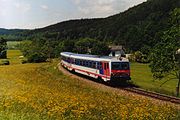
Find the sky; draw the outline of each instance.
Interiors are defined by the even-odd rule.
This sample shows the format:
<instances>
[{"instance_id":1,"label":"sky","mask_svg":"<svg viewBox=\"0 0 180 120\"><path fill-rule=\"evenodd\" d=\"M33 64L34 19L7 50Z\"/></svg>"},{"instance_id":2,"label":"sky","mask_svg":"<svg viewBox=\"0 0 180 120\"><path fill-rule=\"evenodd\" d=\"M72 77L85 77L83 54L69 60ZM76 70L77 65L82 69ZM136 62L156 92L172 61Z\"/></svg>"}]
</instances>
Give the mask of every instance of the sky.
<instances>
[{"instance_id":1,"label":"sky","mask_svg":"<svg viewBox=\"0 0 180 120\"><path fill-rule=\"evenodd\" d=\"M96 18L107 17L124 11L131 7L132 7L145 1L147 0L0 0L0 28L15 29L13 28L26 29L30 29L41 28L49 25L68 20L73 19L92 18Z\"/></svg>"}]
</instances>

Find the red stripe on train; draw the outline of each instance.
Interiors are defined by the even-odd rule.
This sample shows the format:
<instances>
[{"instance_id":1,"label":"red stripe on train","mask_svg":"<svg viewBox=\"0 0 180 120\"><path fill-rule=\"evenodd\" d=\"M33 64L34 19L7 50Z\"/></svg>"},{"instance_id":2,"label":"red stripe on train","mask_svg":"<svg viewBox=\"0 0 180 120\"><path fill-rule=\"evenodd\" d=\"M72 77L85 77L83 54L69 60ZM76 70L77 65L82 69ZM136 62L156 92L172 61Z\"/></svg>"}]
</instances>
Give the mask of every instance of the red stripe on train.
<instances>
[{"instance_id":1,"label":"red stripe on train","mask_svg":"<svg viewBox=\"0 0 180 120\"><path fill-rule=\"evenodd\" d=\"M76 70L83 72L87 72L85 73L90 74L97 76L110 79L110 76L106 76L99 74L94 73L83 70L71 67L72 66L66 66L66 65L62 63L63 66Z\"/></svg>"}]
</instances>

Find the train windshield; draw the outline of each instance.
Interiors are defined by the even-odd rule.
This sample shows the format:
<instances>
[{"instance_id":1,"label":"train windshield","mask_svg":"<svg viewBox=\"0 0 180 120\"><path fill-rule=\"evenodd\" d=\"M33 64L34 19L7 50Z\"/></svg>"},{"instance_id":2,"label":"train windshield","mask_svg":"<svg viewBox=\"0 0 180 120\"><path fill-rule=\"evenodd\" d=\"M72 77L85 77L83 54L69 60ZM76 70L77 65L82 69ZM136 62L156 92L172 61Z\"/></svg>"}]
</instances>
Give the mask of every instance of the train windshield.
<instances>
[{"instance_id":1,"label":"train windshield","mask_svg":"<svg viewBox=\"0 0 180 120\"><path fill-rule=\"evenodd\" d=\"M112 70L129 70L129 62L112 62Z\"/></svg>"}]
</instances>

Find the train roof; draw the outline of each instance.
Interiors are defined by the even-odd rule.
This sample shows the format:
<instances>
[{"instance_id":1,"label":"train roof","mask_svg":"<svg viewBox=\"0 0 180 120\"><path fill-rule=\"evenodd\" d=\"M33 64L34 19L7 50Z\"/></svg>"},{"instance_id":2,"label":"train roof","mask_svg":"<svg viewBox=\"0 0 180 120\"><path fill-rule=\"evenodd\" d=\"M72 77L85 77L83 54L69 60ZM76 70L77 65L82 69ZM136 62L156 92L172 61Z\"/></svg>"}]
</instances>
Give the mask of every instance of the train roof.
<instances>
[{"instance_id":1,"label":"train roof","mask_svg":"<svg viewBox=\"0 0 180 120\"><path fill-rule=\"evenodd\" d=\"M61 55L68 57L70 57L80 59L92 60L97 61L107 61L116 62L120 62L119 58L116 57L106 56L93 55L87 54L79 54L68 52L61 52ZM126 58L122 58L121 62L128 62L130 61Z\"/></svg>"}]
</instances>

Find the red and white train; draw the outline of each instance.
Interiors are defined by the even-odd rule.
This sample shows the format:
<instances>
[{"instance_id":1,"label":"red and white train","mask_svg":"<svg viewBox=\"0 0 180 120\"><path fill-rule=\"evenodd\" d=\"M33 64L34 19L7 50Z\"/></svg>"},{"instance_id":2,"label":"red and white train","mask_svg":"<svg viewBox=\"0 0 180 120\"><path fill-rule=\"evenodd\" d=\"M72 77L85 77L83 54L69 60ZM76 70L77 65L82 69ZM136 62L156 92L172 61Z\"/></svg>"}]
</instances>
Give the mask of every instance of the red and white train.
<instances>
[{"instance_id":1,"label":"red and white train","mask_svg":"<svg viewBox=\"0 0 180 120\"><path fill-rule=\"evenodd\" d=\"M110 82L116 80L124 80L122 81L130 80L130 67L129 60L125 58L121 58L119 59L107 56L102 57L95 55L81 54L77 54L69 52L62 52L61 54L60 52L61 58L61 62L62 66L63 66L69 70L72 71L85 75L95 78L99 78L107 82Z\"/></svg>"}]
</instances>

